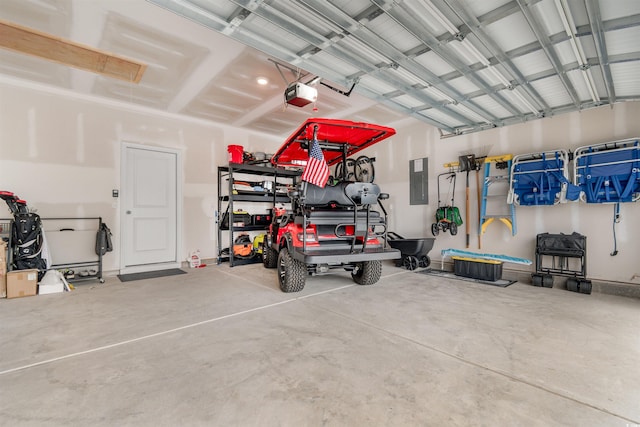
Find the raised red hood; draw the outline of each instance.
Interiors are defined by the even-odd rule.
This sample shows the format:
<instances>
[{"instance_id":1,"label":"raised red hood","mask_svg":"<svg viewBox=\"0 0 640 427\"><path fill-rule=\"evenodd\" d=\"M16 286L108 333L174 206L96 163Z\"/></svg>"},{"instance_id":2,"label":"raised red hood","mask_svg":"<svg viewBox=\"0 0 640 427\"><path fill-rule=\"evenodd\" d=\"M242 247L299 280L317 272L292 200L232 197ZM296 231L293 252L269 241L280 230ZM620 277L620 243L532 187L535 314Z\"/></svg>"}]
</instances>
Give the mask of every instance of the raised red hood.
<instances>
[{"instance_id":1,"label":"raised red hood","mask_svg":"<svg viewBox=\"0 0 640 427\"><path fill-rule=\"evenodd\" d=\"M318 126L317 138L328 166L341 162L344 145L348 145L346 155L348 157L395 134L395 129L379 125L360 122L322 118L309 118L294 132L290 135L284 143L271 159L272 164L280 167L295 166L303 166L308 158L307 148L313 139L314 127Z\"/></svg>"}]
</instances>

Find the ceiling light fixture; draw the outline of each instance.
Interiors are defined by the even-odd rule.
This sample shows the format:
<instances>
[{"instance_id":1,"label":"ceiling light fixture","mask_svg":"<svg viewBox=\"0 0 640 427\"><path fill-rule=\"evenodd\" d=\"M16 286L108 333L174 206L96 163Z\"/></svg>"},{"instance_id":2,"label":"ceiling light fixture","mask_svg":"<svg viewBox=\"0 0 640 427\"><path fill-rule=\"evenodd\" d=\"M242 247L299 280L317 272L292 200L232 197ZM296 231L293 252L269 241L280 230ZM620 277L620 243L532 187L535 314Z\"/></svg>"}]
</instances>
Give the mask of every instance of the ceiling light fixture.
<instances>
[{"instance_id":1,"label":"ceiling light fixture","mask_svg":"<svg viewBox=\"0 0 640 427\"><path fill-rule=\"evenodd\" d=\"M259 85L264 86L268 84L269 82L269 80L265 77L259 76L261 77L257 77L256 81Z\"/></svg>"}]
</instances>

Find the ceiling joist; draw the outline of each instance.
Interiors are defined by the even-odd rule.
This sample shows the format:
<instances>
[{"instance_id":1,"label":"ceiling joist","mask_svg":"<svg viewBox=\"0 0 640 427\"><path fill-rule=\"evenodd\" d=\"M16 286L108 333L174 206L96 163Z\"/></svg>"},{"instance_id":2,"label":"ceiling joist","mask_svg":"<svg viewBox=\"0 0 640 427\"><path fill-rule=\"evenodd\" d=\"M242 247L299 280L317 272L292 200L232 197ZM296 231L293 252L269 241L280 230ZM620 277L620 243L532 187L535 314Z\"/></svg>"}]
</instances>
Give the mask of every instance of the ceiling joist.
<instances>
[{"instance_id":1,"label":"ceiling joist","mask_svg":"<svg viewBox=\"0 0 640 427\"><path fill-rule=\"evenodd\" d=\"M138 83L142 77L146 68L145 64L107 52L87 46L13 23L0 20L0 47L21 53L41 58L61 64L88 71L108 77L122 80L133 83Z\"/></svg>"}]
</instances>

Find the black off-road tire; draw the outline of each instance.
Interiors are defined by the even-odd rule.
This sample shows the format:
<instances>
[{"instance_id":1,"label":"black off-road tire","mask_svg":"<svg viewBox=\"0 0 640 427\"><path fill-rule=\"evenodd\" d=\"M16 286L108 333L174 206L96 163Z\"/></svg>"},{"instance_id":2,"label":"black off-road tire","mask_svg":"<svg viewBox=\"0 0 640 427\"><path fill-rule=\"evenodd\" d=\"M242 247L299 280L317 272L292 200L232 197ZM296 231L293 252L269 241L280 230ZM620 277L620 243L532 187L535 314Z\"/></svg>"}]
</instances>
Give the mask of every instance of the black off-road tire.
<instances>
[{"instance_id":1,"label":"black off-road tire","mask_svg":"<svg viewBox=\"0 0 640 427\"><path fill-rule=\"evenodd\" d=\"M278 255L276 251L272 248L270 247L264 247L263 249L262 256L263 264L265 268L276 268L278 260Z\"/></svg>"},{"instance_id":2,"label":"black off-road tire","mask_svg":"<svg viewBox=\"0 0 640 427\"><path fill-rule=\"evenodd\" d=\"M372 285L379 281L381 276L382 268L382 263L378 260L373 261L368 261L356 264L354 269L351 274L354 282L360 285Z\"/></svg>"},{"instance_id":3,"label":"black off-road tire","mask_svg":"<svg viewBox=\"0 0 640 427\"><path fill-rule=\"evenodd\" d=\"M301 291L304 287L307 274L307 270L305 264L293 258L286 247L281 249L278 258L277 266L280 289L286 293L296 292Z\"/></svg>"}]
</instances>

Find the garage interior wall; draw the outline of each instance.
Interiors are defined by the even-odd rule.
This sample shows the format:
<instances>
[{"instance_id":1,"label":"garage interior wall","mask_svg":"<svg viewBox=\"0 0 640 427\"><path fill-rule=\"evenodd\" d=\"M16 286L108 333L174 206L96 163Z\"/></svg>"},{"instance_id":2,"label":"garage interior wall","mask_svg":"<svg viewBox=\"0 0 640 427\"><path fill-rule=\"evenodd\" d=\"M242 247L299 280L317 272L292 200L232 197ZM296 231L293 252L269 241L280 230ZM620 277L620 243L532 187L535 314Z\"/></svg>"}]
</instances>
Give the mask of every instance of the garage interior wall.
<instances>
[{"instance_id":1,"label":"garage interior wall","mask_svg":"<svg viewBox=\"0 0 640 427\"><path fill-rule=\"evenodd\" d=\"M203 258L216 258L215 226L217 166L227 164L227 144L242 144L247 151L274 152L285 139L154 111L75 96L69 93L0 83L0 181L3 190L12 191L24 199L44 217L71 216L101 216L114 233L114 253L104 259L104 271L119 271L119 200L111 197L112 189L120 189L120 149L123 142L165 147L183 150L183 260L191 250L199 249ZM362 153L376 157L376 182L392 197L386 202L390 215L390 229L406 237L429 236L437 205L437 175L445 171L444 163L456 161L461 154L491 155L520 154L563 148L573 151L580 146L640 136L640 102L627 102L609 106L441 140L437 129L413 120L399 122L396 136ZM563 205L516 208L518 234L514 237L502 223L491 224L482 238L482 251L533 259L536 233L575 233L587 235L587 271L590 278L606 281L640 284L640 271L636 261L640 246L640 203L621 205L622 220L616 227L619 254L613 258L612 206L568 203ZM409 160L429 157L429 205L409 205ZM456 236L441 232L430 255L437 262L441 248L465 249L465 228L463 224ZM470 174L471 214L471 250L477 250L477 205L475 172ZM465 195L465 175L458 174L455 203L464 215Z\"/></svg>"},{"instance_id":2,"label":"garage interior wall","mask_svg":"<svg viewBox=\"0 0 640 427\"><path fill-rule=\"evenodd\" d=\"M27 201L29 207L43 217L102 217L113 233L114 251L103 257L103 268L105 272L120 270L120 229L119 198L112 198L112 189L120 189L120 151L123 142L176 149L183 151L183 248L179 253L185 261L190 251L199 249L203 257L212 258L216 257L215 212L217 208L217 166L227 164L228 159L227 144L243 145L247 151L275 151L282 139L229 127L139 108L84 97L79 98L62 91L46 91L0 83L0 190L11 191ZM0 218L11 218L9 209L0 206Z\"/></svg>"},{"instance_id":3,"label":"garage interior wall","mask_svg":"<svg viewBox=\"0 0 640 427\"><path fill-rule=\"evenodd\" d=\"M391 197L387 202L390 213L389 229L406 238L431 236L430 226L434 221L437 204L437 175L448 170L443 164L458 161L458 156L468 154L496 156L503 154L516 155L563 148L572 151L582 146L640 136L640 102L627 102L533 121L525 123L441 140L437 129L418 123L402 127L389 143L373 146L367 154L375 157L376 180ZM622 222L616 225L618 256L609 256L613 249L613 206L569 202L552 206L516 206L517 235L512 236L508 228L499 222L491 223L483 235L481 252L502 254L534 260L536 234L545 232L570 234L576 232L587 236L587 273L590 278L608 281L640 284L640 267L637 262L640 251L640 203L621 203ZM429 157L429 205L410 205L408 186L410 160ZM433 259L439 259L440 250L447 248L466 249L465 225L461 225L456 236L441 231L430 254ZM477 235L478 221L475 172L470 172L470 250L478 251ZM457 176L455 203L464 219L465 195L465 174L460 172ZM443 185L442 203L447 203L447 184ZM505 264L505 268L523 269L513 264ZM536 266L525 267L526 271L534 271Z\"/></svg>"}]
</instances>

